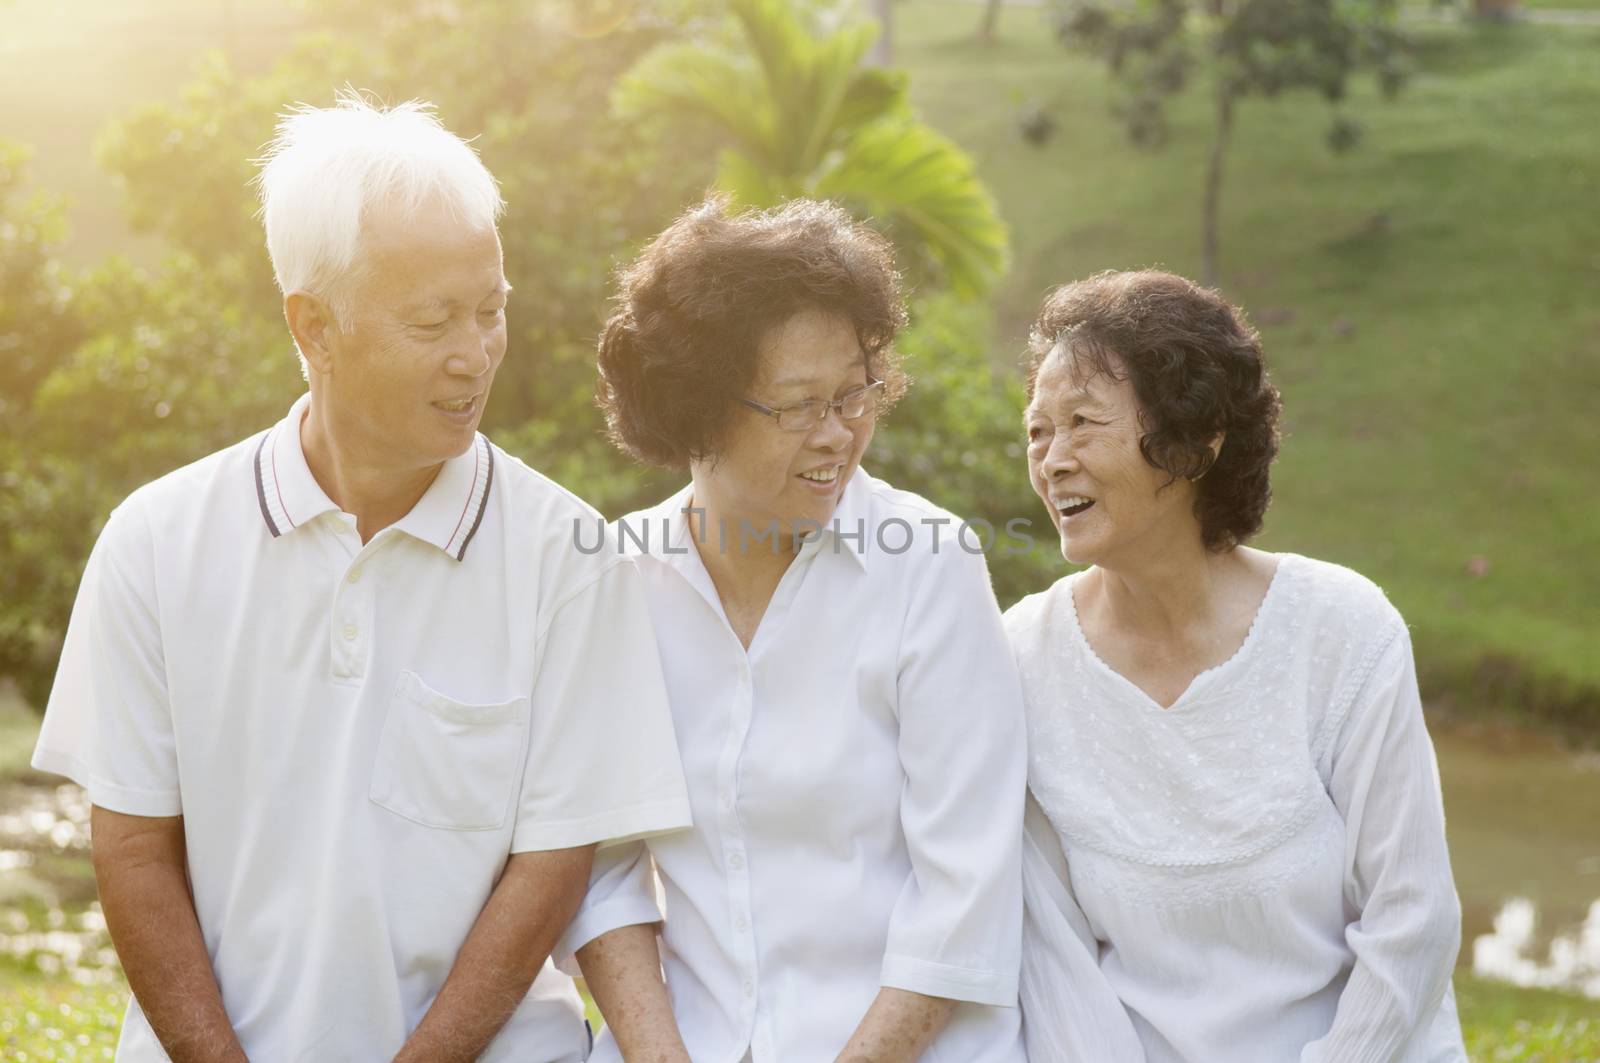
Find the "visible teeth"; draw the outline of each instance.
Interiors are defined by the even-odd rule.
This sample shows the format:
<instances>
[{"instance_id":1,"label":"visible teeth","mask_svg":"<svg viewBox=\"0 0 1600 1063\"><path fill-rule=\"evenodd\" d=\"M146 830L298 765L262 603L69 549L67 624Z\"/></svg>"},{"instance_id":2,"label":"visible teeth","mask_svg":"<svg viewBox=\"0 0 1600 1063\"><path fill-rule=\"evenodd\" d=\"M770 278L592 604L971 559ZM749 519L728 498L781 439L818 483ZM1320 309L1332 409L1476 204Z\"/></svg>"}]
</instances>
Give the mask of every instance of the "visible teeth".
<instances>
[{"instance_id":1,"label":"visible teeth","mask_svg":"<svg viewBox=\"0 0 1600 1063\"><path fill-rule=\"evenodd\" d=\"M801 474L802 477L819 482L831 482L836 479L839 471L838 467L814 470Z\"/></svg>"},{"instance_id":2,"label":"visible teeth","mask_svg":"<svg viewBox=\"0 0 1600 1063\"><path fill-rule=\"evenodd\" d=\"M447 402L440 402L435 404L442 408L451 411L460 411L471 407L474 399L470 397L469 398Z\"/></svg>"},{"instance_id":3,"label":"visible teeth","mask_svg":"<svg viewBox=\"0 0 1600 1063\"><path fill-rule=\"evenodd\" d=\"M1083 496L1072 496L1072 497L1058 501L1057 505L1059 510L1064 511L1090 503L1094 500Z\"/></svg>"}]
</instances>

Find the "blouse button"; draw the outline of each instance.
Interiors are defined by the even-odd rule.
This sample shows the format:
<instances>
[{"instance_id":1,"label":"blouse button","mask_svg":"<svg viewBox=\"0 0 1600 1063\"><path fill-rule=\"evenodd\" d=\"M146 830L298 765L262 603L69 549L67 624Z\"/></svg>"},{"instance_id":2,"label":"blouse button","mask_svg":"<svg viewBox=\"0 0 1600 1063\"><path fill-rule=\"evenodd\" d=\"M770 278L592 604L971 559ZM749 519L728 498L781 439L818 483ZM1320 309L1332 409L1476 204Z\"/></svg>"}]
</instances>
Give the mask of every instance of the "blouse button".
<instances>
[{"instance_id":1,"label":"blouse button","mask_svg":"<svg viewBox=\"0 0 1600 1063\"><path fill-rule=\"evenodd\" d=\"M729 857L728 862L729 866L735 870L743 869L744 865L744 859L739 853L734 853Z\"/></svg>"}]
</instances>

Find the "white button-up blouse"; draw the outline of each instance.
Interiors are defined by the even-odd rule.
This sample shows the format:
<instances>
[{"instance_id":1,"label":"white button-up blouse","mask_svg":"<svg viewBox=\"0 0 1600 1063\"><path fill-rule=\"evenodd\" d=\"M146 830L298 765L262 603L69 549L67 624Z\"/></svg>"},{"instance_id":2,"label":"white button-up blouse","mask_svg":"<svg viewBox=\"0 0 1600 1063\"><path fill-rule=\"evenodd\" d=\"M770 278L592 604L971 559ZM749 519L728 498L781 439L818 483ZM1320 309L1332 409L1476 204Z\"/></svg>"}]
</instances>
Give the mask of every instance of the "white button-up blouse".
<instances>
[{"instance_id":1,"label":"white button-up blouse","mask_svg":"<svg viewBox=\"0 0 1600 1063\"><path fill-rule=\"evenodd\" d=\"M1020 847L1026 764L1020 685L975 534L957 537L959 522L916 495L894 489L858 470L846 487L830 528L806 542L782 578L747 652L731 629L687 527L688 489L609 528L605 549L638 551L690 792L694 830L600 853L590 894L562 944L568 954L611 928L658 920L651 857L664 891L663 964L677 1019L692 1059L704 1063L829 1063L841 1050L882 986L964 1001L924 1059L930 1063L1019 1063L1023 1058L1016 1004L1021 930ZM594 1059L618 1060L615 1043L602 1034Z\"/></svg>"}]
</instances>

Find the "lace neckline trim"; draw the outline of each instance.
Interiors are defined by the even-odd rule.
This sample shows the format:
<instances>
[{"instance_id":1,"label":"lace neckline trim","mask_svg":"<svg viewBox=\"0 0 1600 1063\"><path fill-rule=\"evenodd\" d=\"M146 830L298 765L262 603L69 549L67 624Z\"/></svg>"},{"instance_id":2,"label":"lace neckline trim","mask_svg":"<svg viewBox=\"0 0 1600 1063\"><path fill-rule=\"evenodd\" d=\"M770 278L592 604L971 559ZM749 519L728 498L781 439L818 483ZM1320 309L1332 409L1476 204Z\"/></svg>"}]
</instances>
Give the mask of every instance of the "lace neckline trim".
<instances>
[{"instance_id":1,"label":"lace neckline trim","mask_svg":"<svg viewBox=\"0 0 1600 1063\"><path fill-rule=\"evenodd\" d=\"M1066 613L1072 638L1097 672L1121 688L1147 711L1163 716L1178 714L1206 700L1202 695L1206 688L1215 686L1217 678L1243 665L1253 654L1265 621L1283 595L1281 589L1288 581L1286 571L1298 558L1294 554L1280 553L1266 592L1259 604L1244 638L1234 652L1225 660L1196 674L1173 703L1165 708L1135 683L1106 663L1092 647L1083 629L1077 608L1074 591L1077 584L1091 569L1086 569L1069 577L1063 588L1067 606Z\"/></svg>"}]
</instances>

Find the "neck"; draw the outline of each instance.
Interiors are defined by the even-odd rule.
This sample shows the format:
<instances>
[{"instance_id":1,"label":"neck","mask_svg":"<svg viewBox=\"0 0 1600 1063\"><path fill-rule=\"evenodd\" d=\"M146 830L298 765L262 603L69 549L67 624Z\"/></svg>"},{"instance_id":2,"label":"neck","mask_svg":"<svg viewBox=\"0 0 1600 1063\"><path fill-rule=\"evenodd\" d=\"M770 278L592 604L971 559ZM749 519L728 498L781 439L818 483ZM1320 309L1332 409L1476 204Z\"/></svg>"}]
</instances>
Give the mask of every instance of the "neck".
<instances>
[{"instance_id":1,"label":"neck","mask_svg":"<svg viewBox=\"0 0 1600 1063\"><path fill-rule=\"evenodd\" d=\"M1097 565L1088 578L1087 589L1094 605L1117 629L1138 630L1161 636L1175 636L1207 626L1219 604L1218 585L1238 562L1233 551L1217 554L1205 550L1196 527L1193 533L1170 537L1139 552L1138 557L1120 557Z\"/></svg>"},{"instance_id":2,"label":"neck","mask_svg":"<svg viewBox=\"0 0 1600 1063\"><path fill-rule=\"evenodd\" d=\"M729 589L740 592L777 583L797 554L791 533L785 531L777 533L775 550L772 536L767 535L768 524L724 510L709 501L701 501L705 496L696 490L691 506L703 512L688 515L690 531L704 566L719 590Z\"/></svg>"},{"instance_id":3,"label":"neck","mask_svg":"<svg viewBox=\"0 0 1600 1063\"><path fill-rule=\"evenodd\" d=\"M301 444L310 471L320 487L341 510L354 516L363 545L379 532L401 519L418 503L443 465L400 470L383 464L361 446L346 439L335 419L327 415L314 396L299 427Z\"/></svg>"}]
</instances>

